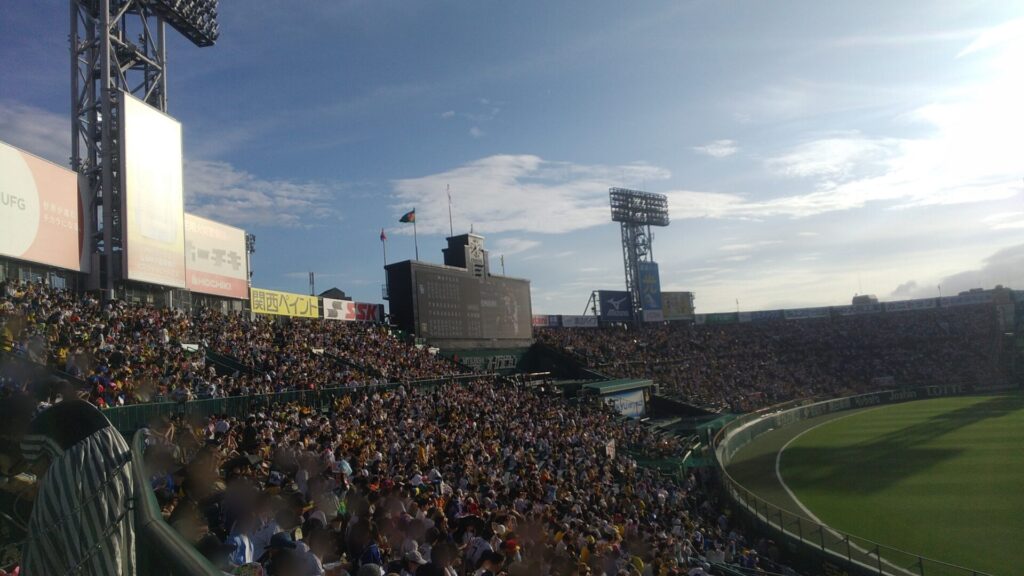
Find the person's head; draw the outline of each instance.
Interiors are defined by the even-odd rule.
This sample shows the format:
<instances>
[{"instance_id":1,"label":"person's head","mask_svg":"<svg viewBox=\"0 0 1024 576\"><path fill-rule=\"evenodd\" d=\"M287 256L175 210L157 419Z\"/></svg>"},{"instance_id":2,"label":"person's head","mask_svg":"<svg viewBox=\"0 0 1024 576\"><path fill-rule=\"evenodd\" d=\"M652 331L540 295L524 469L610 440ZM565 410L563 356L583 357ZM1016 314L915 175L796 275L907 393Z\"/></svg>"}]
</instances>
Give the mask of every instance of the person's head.
<instances>
[{"instance_id":1,"label":"person's head","mask_svg":"<svg viewBox=\"0 0 1024 576\"><path fill-rule=\"evenodd\" d=\"M416 549L405 554L403 558L403 562L407 571L414 574L420 566L427 564L427 562L423 556Z\"/></svg>"},{"instance_id":2,"label":"person's head","mask_svg":"<svg viewBox=\"0 0 1024 576\"><path fill-rule=\"evenodd\" d=\"M274 552L270 560L266 565L267 569L266 576L304 576L306 567L303 556L294 549L282 549Z\"/></svg>"},{"instance_id":3,"label":"person's head","mask_svg":"<svg viewBox=\"0 0 1024 576\"><path fill-rule=\"evenodd\" d=\"M288 559L278 560L282 556L286 557L293 556L297 546L289 532L278 532L272 536L263 554L258 560L263 564L278 562L282 567L282 569L288 565Z\"/></svg>"},{"instance_id":4,"label":"person's head","mask_svg":"<svg viewBox=\"0 0 1024 576\"><path fill-rule=\"evenodd\" d=\"M503 554L496 552L485 552L481 557L480 567L486 570L496 573L500 570L505 560L505 558Z\"/></svg>"},{"instance_id":5,"label":"person's head","mask_svg":"<svg viewBox=\"0 0 1024 576\"><path fill-rule=\"evenodd\" d=\"M384 576L384 571L382 567L376 564L365 564L361 566L355 576Z\"/></svg>"}]
</instances>

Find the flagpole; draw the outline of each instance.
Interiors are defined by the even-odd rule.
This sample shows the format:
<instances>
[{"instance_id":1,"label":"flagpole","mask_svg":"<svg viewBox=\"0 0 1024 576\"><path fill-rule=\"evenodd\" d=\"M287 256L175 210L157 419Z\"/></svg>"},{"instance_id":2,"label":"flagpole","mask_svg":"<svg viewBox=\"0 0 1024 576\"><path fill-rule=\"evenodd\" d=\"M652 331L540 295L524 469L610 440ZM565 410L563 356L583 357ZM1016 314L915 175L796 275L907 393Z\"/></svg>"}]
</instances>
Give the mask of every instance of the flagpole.
<instances>
[{"instance_id":1,"label":"flagpole","mask_svg":"<svg viewBox=\"0 0 1024 576\"><path fill-rule=\"evenodd\" d=\"M452 211L452 203L450 191L450 185L446 185L447 196L448 200L448 206L450 229L450 236L454 236L453 230Z\"/></svg>"},{"instance_id":2,"label":"flagpole","mask_svg":"<svg viewBox=\"0 0 1024 576\"><path fill-rule=\"evenodd\" d=\"M413 219L414 229L414 235L415 257L416 261L420 260L419 259L418 252L418 240L416 224L415 211L415 207L413 210L414 215Z\"/></svg>"}]
</instances>

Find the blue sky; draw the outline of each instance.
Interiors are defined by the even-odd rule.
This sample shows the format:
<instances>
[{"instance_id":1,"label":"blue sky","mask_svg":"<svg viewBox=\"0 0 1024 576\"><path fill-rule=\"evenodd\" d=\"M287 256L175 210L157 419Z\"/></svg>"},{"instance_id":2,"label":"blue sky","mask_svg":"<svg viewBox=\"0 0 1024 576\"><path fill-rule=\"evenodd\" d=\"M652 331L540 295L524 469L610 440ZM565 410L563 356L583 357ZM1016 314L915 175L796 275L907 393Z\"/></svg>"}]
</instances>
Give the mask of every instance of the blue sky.
<instances>
[{"instance_id":1,"label":"blue sky","mask_svg":"<svg viewBox=\"0 0 1024 576\"><path fill-rule=\"evenodd\" d=\"M228 0L221 2L221 38L214 48L198 49L177 38L170 41L170 112L184 124L188 209L256 233L255 285L304 292L309 270L318 273L318 289L336 285L360 300L379 301L382 275L379 230L386 227L390 260L412 257L411 229L396 222L413 205L418 209L421 257L437 262L448 225L445 186L451 186L456 232L473 228L487 237L494 269L504 253L508 274L531 278L536 313L581 313L591 290L623 286L619 230L610 222L606 188L622 185L669 194L672 225L654 234L663 288L696 291L698 311L774 308L847 303L855 293L875 293L882 299L927 296L1000 283L1024 288L1024 75L1024 5L1018 2L716 2L449 2ZM0 138L65 165L69 147L67 1L41 0L0 5Z\"/></svg>"}]
</instances>

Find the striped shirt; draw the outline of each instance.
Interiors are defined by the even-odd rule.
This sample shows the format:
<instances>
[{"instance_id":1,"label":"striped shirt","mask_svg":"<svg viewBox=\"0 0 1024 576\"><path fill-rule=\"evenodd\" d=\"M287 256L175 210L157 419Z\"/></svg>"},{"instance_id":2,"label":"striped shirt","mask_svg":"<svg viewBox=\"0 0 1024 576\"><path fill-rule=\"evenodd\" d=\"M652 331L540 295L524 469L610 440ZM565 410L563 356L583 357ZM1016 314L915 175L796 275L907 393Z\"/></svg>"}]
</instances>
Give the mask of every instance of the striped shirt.
<instances>
[{"instance_id":1,"label":"striped shirt","mask_svg":"<svg viewBox=\"0 0 1024 576\"><path fill-rule=\"evenodd\" d=\"M38 415L31 432L22 440L22 451L27 460L36 460L44 455L50 459L50 466L42 477L29 523L29 536L24 545L21 575L26 576L53 576L77 574L103 576L132 576L136 575L134 526L131 508L134 492L130 450L124 439L94 407L70 406L79 402L62 402Z\"/></svg>"}]
</instances>

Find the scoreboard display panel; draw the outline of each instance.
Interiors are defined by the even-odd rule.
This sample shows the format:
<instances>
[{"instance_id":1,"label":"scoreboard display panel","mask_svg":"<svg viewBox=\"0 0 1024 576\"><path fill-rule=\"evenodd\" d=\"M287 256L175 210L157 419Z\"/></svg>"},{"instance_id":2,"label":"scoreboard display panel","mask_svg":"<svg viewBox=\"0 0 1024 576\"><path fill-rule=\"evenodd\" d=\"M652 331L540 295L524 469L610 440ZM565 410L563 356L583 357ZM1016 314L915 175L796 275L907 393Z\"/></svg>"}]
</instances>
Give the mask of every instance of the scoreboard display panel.
<instances>
[{"instance_id":1,"label":"scoreboard display panel","mask_svg":"<svg viewBox=\"0 0 1024 576\"><path fill-rule=\"evenodd\" d=\"M442 268L417 266L414 270L414 295L416 311L417 335L429 339L524 339L532 337L530 287L528 280L492 276L476 277L463 270L449 270Z\"/></svg>"}]
</instances>

